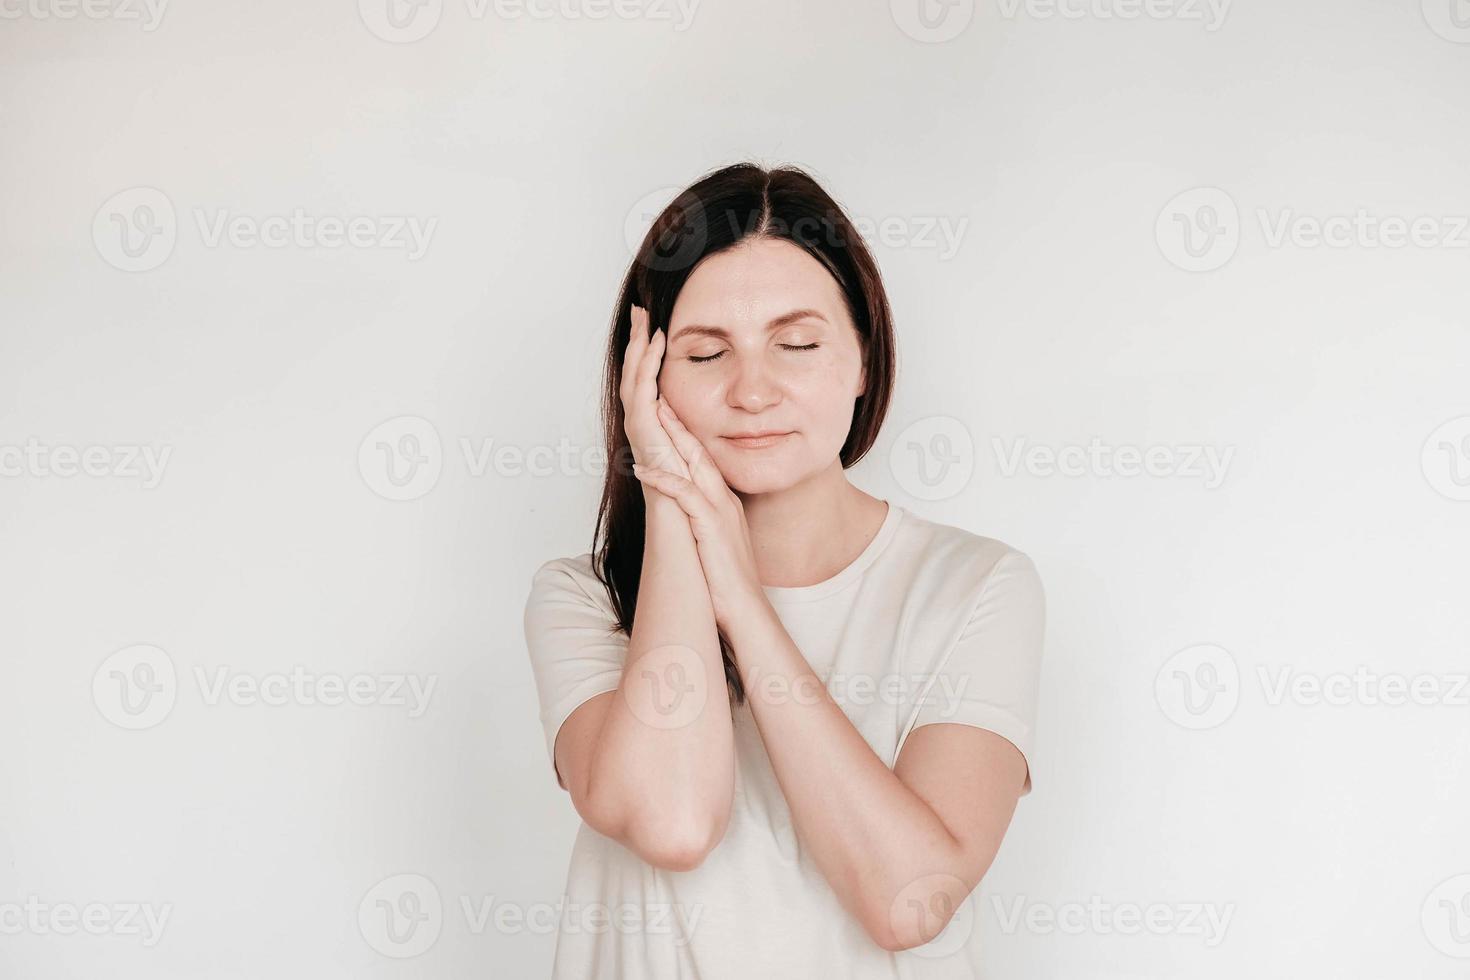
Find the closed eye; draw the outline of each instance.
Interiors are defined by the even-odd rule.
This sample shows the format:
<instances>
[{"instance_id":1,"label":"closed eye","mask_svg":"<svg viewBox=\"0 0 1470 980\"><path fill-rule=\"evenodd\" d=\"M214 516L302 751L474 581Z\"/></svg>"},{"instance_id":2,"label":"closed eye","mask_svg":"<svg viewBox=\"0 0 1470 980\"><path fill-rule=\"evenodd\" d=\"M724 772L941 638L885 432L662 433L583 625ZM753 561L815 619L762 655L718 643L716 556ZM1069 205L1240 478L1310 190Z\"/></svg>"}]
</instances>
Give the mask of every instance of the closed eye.
<instances>
[{"instance_id":1,"label":"closed eye","mask_svg":"<svg viewBox=\"0 0 1470 980\"><path fill-rule=\"evenodd\" d=\"M707 363L718 359L724 355L727 351L721 351L715 354L701 357L699 356L691 356L687 359L695 363ZM806 345L779 345L784 349L794 351L808 351L817 349L820 345L817 343L813 343Z\"/></svg>"}]
</instances>

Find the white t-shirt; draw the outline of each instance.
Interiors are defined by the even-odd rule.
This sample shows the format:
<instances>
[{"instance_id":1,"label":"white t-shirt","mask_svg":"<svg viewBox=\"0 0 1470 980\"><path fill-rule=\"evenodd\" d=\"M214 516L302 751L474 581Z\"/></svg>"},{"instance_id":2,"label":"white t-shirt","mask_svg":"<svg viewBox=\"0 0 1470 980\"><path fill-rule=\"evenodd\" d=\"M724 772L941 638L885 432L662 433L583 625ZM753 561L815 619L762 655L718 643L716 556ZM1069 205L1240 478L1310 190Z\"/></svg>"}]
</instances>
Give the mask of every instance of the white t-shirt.
<instances>
[{"instance_id":1,"label":"white t-shirt","mask_svg":"<svg viewBox=\"0 0 1470 980\"><path fill-rule=\"evenodd\" d=\"M699 867L683 873L658 869L583 823L574 843L560 917L553 980L745 980L973 977L974 894L940 935L923 947L894 953L879 948L845 909L795 835L790 813L747 703L733 710L737 763L732 812L725 836ZM892 769L909 731L926 724L952 721L993 730L1015 744L1029 762L1024 793L1030 793L1033 734L1044 626L1044 594L1031 558L999 541L921 518L890 501L886 519L871 543L850 565L824 582L802 587L765 587L765 593L806 660L878 756ZM589 554L550 560L536 570L524 620L547 750L554 768L556 734L569 714L585 700L618 687L628 637L607 631L616 618Z\"/></svg>"}]
</instances>

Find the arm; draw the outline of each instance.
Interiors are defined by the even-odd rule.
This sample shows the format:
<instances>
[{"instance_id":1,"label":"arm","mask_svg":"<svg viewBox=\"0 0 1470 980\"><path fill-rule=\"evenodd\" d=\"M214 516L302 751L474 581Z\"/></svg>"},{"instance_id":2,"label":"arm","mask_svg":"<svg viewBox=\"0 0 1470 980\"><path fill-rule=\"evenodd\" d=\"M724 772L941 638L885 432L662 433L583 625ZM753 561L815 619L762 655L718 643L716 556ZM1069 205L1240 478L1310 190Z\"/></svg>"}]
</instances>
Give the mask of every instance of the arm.
<instances>
[{"instance_id":1,"label":"arm","mask_svg":"<svg viewBox=\"0 0 1470 980\"><path fill-rule=\"evenodd\" d=\"M555 740L555 763L578 813L593 829L624 844L650 864L676 871L696 867L725 834L733 797L735 766L732 723L713 611L687 517L675 501L647 490L646 538L638 600L619 689L597 695L577 708L565 721Z\"/></svg>"},{"instance_id":2,"label":"arm","mask_svg":"<svg viewBox=\"0 0 1470 980\"><path fill-rule=\"evenodd\" d=\"M744 614L732 617L731 640L750 695L753 713L801 842L845 906L880 947L895 951L923 944L936 936L990 868L1028 777L1025 758L1012 742L990 730L969 724L930 723L911 732L892 771L875 753L815 675L763 596L751 596ZM1020 577L1003 577L1006 584L988 607L982 603L988 646L1005 654L1010 644L1040 642L1034 604L1014 602L1008 587L1030 588L1029 562ZM779 676L795 696L762 698L761 677Z\"/></svg>"}]
</instances>

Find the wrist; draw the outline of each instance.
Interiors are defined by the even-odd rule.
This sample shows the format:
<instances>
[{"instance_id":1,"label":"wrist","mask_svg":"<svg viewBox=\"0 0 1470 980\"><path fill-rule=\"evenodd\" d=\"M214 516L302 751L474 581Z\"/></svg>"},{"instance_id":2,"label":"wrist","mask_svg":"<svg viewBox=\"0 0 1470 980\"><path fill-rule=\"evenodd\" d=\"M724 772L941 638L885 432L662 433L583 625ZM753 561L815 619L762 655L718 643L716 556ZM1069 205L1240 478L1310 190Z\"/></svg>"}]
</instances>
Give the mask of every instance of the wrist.
<instances>
[{"instance_id":1,"label":"wrist","mask_svg":"<svg viewBox=\"0 0 1470 980\"><path fill-rule=\"evenodd\" d=\"M765 628L773 623L778 625L780 621L763 590L759 585L755 585L734 601L730 606L726 631L732 640L738 635Z\"/></svg>"},{"instance_id":2,"label":"wrist","mask_svg":"<svg viewBox=\"0 0 1470 980\"><path fill-rule=\"evenodd\" d=\"M694 548L693 530L687 515L677 501L650 487L644 486L645 514L645 539L650 543L666 543L671 546Z\"/></svg>"}]
</instances>

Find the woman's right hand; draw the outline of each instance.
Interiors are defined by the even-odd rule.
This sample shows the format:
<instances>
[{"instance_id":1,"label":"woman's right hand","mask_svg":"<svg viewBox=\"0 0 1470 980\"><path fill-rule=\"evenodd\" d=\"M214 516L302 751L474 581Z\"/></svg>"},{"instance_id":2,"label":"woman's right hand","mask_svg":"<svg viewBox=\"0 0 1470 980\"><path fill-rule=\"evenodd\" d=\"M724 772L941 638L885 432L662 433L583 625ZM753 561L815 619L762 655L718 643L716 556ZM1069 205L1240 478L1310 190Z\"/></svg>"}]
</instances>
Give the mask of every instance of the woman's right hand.
<instances>
[{"instance_id":1,"label":"woman's right hand","mask_svg":"<svg viewBox=\"0 0 1470 980\"><path fill-rule=\"evenodd\" d=\"M650 339L648 314L644 308L634 305L631 311L631 335L624 354L620 393L625 419L624 426L636 463L656 467L689 479L689 470L657 415L659 395L657 380L666 344L665 331L660 330Z\"/></svg>"}]
</instances>

